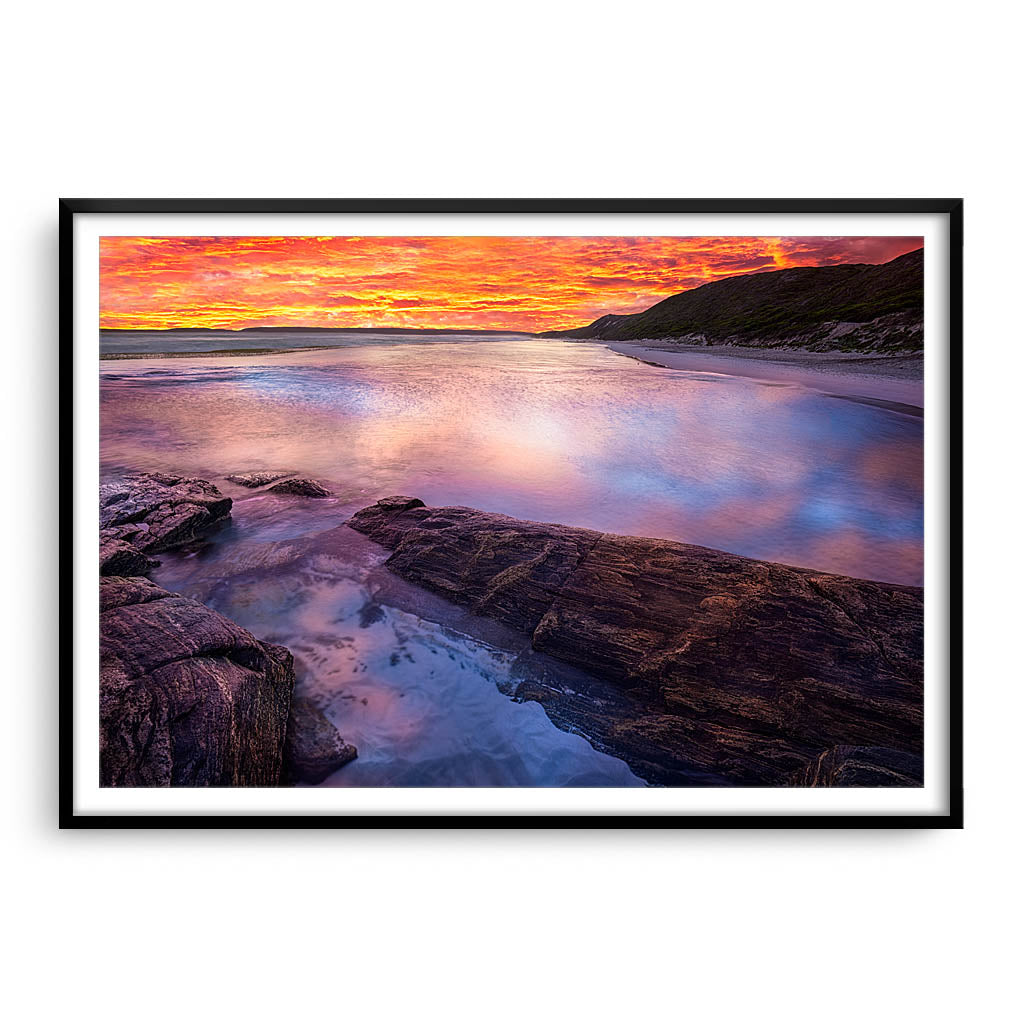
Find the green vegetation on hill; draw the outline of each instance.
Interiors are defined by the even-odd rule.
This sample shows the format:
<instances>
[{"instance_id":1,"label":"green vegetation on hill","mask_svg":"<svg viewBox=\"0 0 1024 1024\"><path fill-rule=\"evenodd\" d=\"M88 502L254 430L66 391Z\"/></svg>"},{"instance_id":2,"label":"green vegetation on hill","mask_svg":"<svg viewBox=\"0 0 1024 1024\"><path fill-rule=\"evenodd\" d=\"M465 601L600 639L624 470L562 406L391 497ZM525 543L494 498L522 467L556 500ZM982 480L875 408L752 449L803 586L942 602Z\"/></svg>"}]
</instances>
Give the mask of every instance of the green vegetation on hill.
<instances>
[{"instance_id":1,"label":"green vegetation on hill","mask_svg":"<svg viewBox=\"0 0 1024 1024\"><path fill-rule=\"evenodd\" d=\"M605 315L586 327L565 331L545 332L544 336L607 340L676 339L709 344L731 344L770 347L799 344L814 348L893 350L903 351L921 348L923 308L923 248L881 265L854 264L812 268L800 268L732 277L671 296L643 312L630 315ZM835 323L868 326L835 330Z\"/></svg>"}]
</instances>

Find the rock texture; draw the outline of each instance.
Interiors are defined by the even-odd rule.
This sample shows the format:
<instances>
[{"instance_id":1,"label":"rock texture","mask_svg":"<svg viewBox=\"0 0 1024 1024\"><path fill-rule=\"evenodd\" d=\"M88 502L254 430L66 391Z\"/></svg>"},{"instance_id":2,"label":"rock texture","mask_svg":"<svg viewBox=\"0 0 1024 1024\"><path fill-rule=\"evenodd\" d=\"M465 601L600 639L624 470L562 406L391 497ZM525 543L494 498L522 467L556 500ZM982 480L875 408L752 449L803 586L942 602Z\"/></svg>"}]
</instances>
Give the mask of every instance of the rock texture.
<instances>
[{"instance_id":1,"label":"rock texture","mask_svg":"<svg viewBox=\"0 0 1024 1024\"><path fill-rule=\"evenodd\" d=\"M258 488L293 475L293 472L252 472L250 473L234 474L228 475L226 479L238 485L250 488Z\"/></svg>"},{"instance_id":2,"label":"rock texture","mask_svg":"<svg viewBox=\"0 0 1024 1024\"><path fill-rule=\"evenodd\" d=\"M101 537L99 561L100 576L142 576L159 563L155 560L151 559L132 544L116 536L116 531L104 531L106 535Z\"/></svg>"},{"instance_id":3,"label":"rock texture","mask_svg":"<svg viewBox=\"0 0 1024 1024\"><path fill-rule=\"evenodd\" d=\"M845 745L830 749L811 762L796 781L797 785L816 787L844 786L848 787L919 786L923 775L923 762L920 755L886 748L858 747Z\"/></svg>"},{"instance_id":4,"label":"rock texture","mask_svg":"<svg viewBox=\"0 0 1024 1024\"><path fill-rule=\"evenodd\" d=\"M418 499L393 496L355 514L349 525L394 551L386 565L403 577L532 635L533 647L614 684L599 698L534 683L519 696L540 701L560 726L585 732L598 746L625 759L643 778L666 784L810 785L921 784L923 600L920 588L883 584L812 572L685 544L523 521L466 508L427 508ZM875 775L855 768L856 760L818 762L835 748L871 748Z\"/></svg>"},{"instance_id":5,"label":"rock texture","mask_svg":"<svg viewBox=\"0 0 1024 1024\"><path fill-rule=\"evenodd\" d=\"M315 481L305 478L292 478L273 485L267 489L274 493L300 496L314 498L325 498L330 496L330 491Z\"/></svg>"},{"instance_id":6,"label":"rock texture","mask_svg":"<svg viewBox=\"0 0 1024 1024\"><path fill-rule=\"evenodd\" d=\"M229 516L232 501L206 480L155 473L129 473L121 480L100 485L100 575L134 575L143 573L156 564L146 556L191 542Z\"/></svg>"},{"instance_id":7,"label":"rock texture","mask_svg":"<svg viewBox=\"0 0 1024 1024\"><path fill-rule=\"evenodd\" d=\"M290 782L320 783L335 771L356 758L357 752L355 747L344 742L337 730L315 703L307 698L298 697L293 700L288 721L285 747L283 781Z\"/></svg>"},{"instance_id":8,"label":"rock texture","mask_svg":"<svg viewBox=\"0 0 1024 1024\"><path fill-rule=\"evenodd\" d=\"M276 786L282 781L317 782L357 755L316 707L291 698L295 679L291 654L285 648L261 642L242 627L202 604L166 591L142 576L158 563L146 554L190 543L229 515L232 502L207 481L161 474L135 473L101 487L100 600L100 779L103 786ZM289 763L285 771L286 734Z\"/></svg>"},{"instance_id":9,"label":"rock texture","mask_svg":"<svg viewBox=\"0 0 1024 1024\"><path fill-rule=\"evenodd\" d=\"M146 579L111 577L101 579L100 598L100 777L103 786L277 786L279 779L294 676L291 654L284 648L264 643L217 612L180 595L171 594Z\"/></svg>"}]
</instances>

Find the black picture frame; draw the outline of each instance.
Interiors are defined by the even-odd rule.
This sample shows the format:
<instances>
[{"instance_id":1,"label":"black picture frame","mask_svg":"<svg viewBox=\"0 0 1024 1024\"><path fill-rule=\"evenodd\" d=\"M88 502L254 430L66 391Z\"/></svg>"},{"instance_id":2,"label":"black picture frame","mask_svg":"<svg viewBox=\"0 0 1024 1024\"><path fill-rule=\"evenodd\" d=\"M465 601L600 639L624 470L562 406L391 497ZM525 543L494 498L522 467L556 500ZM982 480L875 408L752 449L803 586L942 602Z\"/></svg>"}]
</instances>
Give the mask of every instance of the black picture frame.
<instances>
[{"instance_id":1,"label":"black picture frame","mask_svg":"<svg viewBox=\"0 0 1024 1024\"><path fill-rule=\"evenodd\" d=\"M74 755L72 646L74 633L73 570L65 567L59 593L59 828L74 828L556 828L962 828L964 823L963 772L963 204L962 198L802 199L557 199L341 199L201 198L191 199L69 198L59 199L59 471L60 505L59 556L61 566L73 566L73 460L74 244L75 218L77 214L276 214L598 214L936 214L948 217L949 256L948 277L949 356L949 658L948 811L944 814L816 814L523 815L103 815L75 814L73 797Z\"/></svg>"}]
</instances>

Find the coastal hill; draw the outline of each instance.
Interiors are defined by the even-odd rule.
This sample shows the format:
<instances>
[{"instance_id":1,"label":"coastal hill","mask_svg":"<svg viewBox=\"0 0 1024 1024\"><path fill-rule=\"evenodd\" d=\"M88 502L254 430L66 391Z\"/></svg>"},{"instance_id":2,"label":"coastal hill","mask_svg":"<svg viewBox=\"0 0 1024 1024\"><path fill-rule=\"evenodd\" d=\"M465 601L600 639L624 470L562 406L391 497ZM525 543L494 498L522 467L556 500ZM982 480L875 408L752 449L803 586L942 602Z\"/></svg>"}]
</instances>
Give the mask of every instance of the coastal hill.
<instances>
[{"instance_id":1,"label":"coastal hill","mask_svg":"<svg viewBox=\"0 0 1024 1024\"><path fill-rule=\"evenodd\" d=\"M799 268L731 277L670 296L641 313L624 315L609 314L580 329L543 332L542 337L619 341L668 339L699 345L736 345L767 348L798 347L819 351L837 350L891 352L919 351L923 346L923 249L918 249L882 265L858 264Z\"/></svg>"}]
</instances>

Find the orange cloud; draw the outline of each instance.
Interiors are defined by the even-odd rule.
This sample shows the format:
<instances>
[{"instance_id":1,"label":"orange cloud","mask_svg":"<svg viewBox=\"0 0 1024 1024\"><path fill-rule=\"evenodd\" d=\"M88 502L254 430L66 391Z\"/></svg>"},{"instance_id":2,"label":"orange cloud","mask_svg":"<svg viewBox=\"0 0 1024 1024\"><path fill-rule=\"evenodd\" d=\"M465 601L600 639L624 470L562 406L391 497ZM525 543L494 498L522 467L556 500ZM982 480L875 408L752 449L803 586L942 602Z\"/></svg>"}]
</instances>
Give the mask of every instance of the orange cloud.
<instances>
[{"instance_id":1,"label":"orange cloud","mask_svg":"<svg viewBox=\"0 0 1024 1024\"><path fill-rule=\"evenodd\" d=\"M682 237L111 237L100 238L100 326L104 328L237 328L263 326L462 328L535 331L581 326L608 312L635 313L672 294L728 276L798 266L819 266L850 262L881 263L921 246L923 239L910 237L686 238Z\"/></svg>"}]
</instances>

